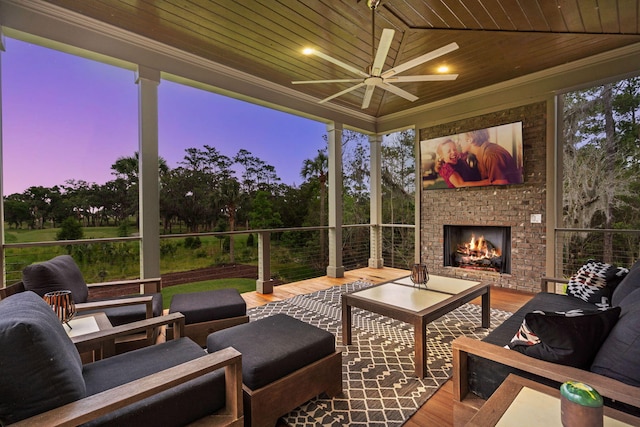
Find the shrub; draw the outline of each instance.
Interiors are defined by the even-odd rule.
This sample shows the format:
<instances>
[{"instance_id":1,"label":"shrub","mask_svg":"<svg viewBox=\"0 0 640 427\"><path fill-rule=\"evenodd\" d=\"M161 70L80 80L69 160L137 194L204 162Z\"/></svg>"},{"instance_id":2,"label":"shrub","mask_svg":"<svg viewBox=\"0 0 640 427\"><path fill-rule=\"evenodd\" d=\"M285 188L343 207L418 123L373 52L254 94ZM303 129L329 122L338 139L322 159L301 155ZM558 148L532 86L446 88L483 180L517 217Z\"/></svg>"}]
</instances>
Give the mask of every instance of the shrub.
<instances>
[{"instance_id":1,"label":"shrub","mask_svg":"<svg viewBox=\"0 0 640 427\"><path fill-rule=\"evenodd\" d=\"M62 222L60 231L56 235L56 240L74 240L83 239L84 235L81 224L77 220L72 217L69 217Z\"/></svg>"},{"instance_id":2,"label":"shrub","mask_svg":"<svg viewBox=\"0 0 640 427\"><path fill-rule=\"evenodd\" d=\"M161 241L160 247L160 251L161 257L164 257L169 256L174 257L177 251L177 244L173 242Z\"/></svg>"},{"instance_id":3,"label":"shrub","mask_svg":"<svg viewBox=\"0 0 640 427\"><path fill-rule=\"evenodd\" d=\"M194 237L190 236L186 237L184 243L184 247L188 249L197 249L201 247L202 243L199 237L198 236Z\"/></svg>"},{"instance_id":4,"label":"shrub","mask_svg":"<svg viewBox=\"0 0 640 427\"><path fill-rule=\"evenodd\" d=\"M128 237L130 234L130 226L129 221L126 220L122 222L121 223L118 228L118 236L121 237Z\"/></svg>"}]
</instances>

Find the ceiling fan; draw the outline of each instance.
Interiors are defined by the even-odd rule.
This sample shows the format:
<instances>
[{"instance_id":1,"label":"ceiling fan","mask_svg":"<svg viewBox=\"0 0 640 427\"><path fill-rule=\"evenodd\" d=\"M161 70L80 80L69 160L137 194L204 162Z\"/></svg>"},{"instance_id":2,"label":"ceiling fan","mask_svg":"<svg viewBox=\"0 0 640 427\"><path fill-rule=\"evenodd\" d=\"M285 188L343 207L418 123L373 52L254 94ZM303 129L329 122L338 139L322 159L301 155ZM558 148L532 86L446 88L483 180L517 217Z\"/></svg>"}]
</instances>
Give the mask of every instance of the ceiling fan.
<instances>
[{"instance_id":1,"label":"ceiling fan","mask_svg":"<svg viewBox=\"0 0 640 427\"><path fill-rule=\"evenodd\" d=\"M426 75L398 76L398 74L457 49L459 46L454 42L425 54L387 70L383 72L383 67L395 33L394 29L383 29L377 51L372 56L373 61L367 73L317 50L308 48L302 52L308 55L315 55L359 76L358 78L320 80L292 81L292 84L345 83L357 83L348 88L319 101L320 104L365 86L365 92L362 103L361 109L368 108L375 88L379 87L406 99L412 102L418 99L418 97L392 84L394 83L436 81L455 80L459 74L444 74ZM380 1L369 1L368 4L372 11L372 52L375 44L375 10Z\"/></svg>"}]
</instances>

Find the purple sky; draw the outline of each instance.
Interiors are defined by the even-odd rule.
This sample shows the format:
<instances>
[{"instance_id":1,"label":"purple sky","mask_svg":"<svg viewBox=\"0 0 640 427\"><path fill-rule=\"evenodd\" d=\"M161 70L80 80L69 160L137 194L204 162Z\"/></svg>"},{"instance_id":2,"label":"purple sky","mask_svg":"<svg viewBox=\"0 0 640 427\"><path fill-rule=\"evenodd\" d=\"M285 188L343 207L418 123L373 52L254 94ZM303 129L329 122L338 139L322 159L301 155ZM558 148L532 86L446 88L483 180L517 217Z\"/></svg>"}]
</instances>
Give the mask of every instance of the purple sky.
<instances>
[{"instance_id":1,"label":"purple sky","mask_svg":"<svg viewBox=\"0 0 640 427\"><path fill-rule=\"evenodd\" d=\"M7 49L2 55L2 118L4 195L22 192L30 186L53 187L71 179L101 184L114 178L109 167L121 156L132 156L138 147L137 108L137 90L133 72L7 38ZM201 148L206 144L217 148L222 154L233 157L241 147L274 167L283 184L297 185L301 183L300 172L303 160L315 157L317 150L326 146L322 136L327 132L324 124L163 80L159 87L159 151L170 167L176 167L189 147Z\"/></svg>"}]
</instances>

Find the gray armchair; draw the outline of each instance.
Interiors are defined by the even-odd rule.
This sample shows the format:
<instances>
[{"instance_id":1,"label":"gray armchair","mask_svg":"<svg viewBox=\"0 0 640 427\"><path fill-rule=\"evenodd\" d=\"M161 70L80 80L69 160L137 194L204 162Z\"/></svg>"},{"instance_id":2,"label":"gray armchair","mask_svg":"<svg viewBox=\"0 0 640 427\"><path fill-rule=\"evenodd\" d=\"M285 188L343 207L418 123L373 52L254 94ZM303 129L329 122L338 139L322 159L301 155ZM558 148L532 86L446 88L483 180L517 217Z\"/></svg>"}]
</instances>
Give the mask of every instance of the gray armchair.
<instances>
[{"instance_id":1,"label":"gray armchair","mask_svg":"<svg viewBox=\"0 0 640 427\"><path fill-rule=\"evenodd\" d=\"M22 292L0 301L0 424L33 425L149 425L180 426L206 419L208 425L243 425L242 396L241 355L230 347L207 356L191 339L179 337L184 328L184 318L180 313L145 320L76 338L75 346L55 314L41 298L32 292ZM169 324L176 339L82 365L78 349L88 350L104 346L109 347L116 337L156 327L162 323Z\"/></svg>"}]
</instances>

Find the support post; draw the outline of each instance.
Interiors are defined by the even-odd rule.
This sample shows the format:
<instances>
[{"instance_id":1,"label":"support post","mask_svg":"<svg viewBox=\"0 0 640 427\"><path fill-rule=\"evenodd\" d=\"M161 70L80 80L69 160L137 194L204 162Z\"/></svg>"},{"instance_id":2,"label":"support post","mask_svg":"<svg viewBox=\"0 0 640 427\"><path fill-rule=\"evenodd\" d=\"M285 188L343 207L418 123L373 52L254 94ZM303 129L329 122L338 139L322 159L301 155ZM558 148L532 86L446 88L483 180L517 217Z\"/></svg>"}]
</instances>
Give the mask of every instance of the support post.
<instances>
[{"instance_id":1,"label":"support post","mask_svg":"<svg viewBox=\"0 0 640 427\"><path fill-rule=\"evenodd\" d=\"M328 152L329 198L328 202L329 206L329 216L328 220L329 230L329 264L327 267L327 276L335 278L344 277L344 269L342 257L342 188L343 184L342 177L342 135L343 127L341 123L334 123L327 125L328 141Z\"/></svg>"},{"instance_id":2,"label":"support post","mask_svg":"<svg viewBox=\"0 0 640 427\"><path fill-rule=\"evenodd\" d=\"M370 149L370 257L368 261L369 268L383 268L384 262L382 255L382 202L381 179L381 155L382 135L373 135L369 137Z\"/></svg>"},{"instance_id":3,"label":"support post","mask_svg":"<svg viewBox=\"0 0 640 427\"><path fill-rule=\"evenodd\" d=\"M270 231L260 231L258 234L258 278L256 282L256 290L258 293L267 294L273 293L273 280L271 279L270 264Z\"/></svg>"},{"instance_id":4,"label":"support post","mask_svg":"<svg viewBox=\"0 0 640 427\"><path fill-rule=\"evenodd\" d=\"M6 287L6 281L5 254L4 247L5 242L4 225L4 198L3 177L3 173L0 173L0 281L1 279L0 287ZM4 163L2 150L3 144L2 137L3 133L2 120L2 76L0 70L0 165ZM0 26L0 69L1 71L2 54L5 50L5 44L4 35L2 30L2 26Z\"/></svg>"},{"instance_id":5,"label":"support post","mask_svg":"<svg viewBox=\"0 0 640 427\"><path fill-rule=\"evenodd\" d=\"M140 234L141 238L140 247L140 260L141 278L149 278L160 277L160 249L159 226L159 185L158 122L158 86L160 82L160 71L139 65L136 75L136 81L138 85L139 115L139 202Z\"/></svg>"}]
</instances>

